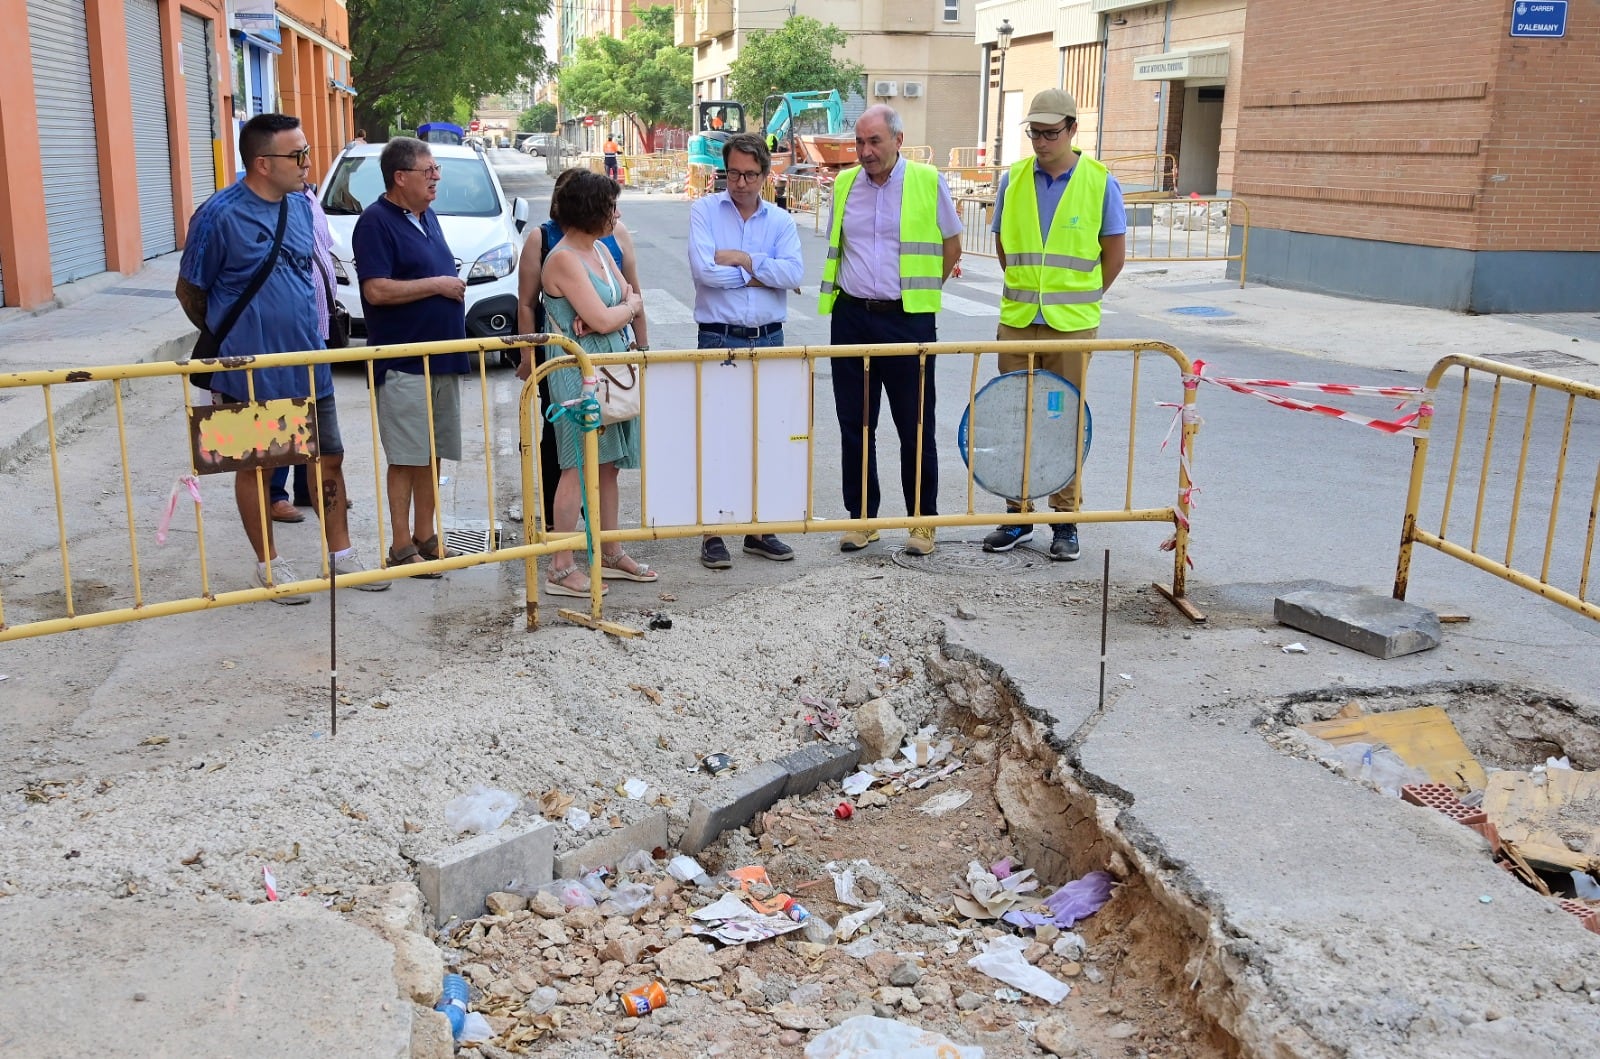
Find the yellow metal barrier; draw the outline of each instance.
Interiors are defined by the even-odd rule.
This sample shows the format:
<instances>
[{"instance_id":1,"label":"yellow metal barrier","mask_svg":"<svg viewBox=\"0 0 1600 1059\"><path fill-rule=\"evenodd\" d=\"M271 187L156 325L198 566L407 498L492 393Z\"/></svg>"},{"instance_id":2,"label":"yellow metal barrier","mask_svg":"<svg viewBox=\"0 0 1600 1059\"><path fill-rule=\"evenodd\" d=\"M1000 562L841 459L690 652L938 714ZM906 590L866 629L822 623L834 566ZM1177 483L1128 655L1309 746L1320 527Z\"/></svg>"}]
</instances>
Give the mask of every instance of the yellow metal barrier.
<instances>
[{"instance_id":1,"label":"yellow metal barrier","mask_svg":"<svg viewBox=\"0 0 1600 1059\"><path fill-rule=\"evenodd\" d=\"M1461 384L1448 472L1438 504L1437 532L1421 527L1431 429L1438 415L1430 402L1419 417L1393 594L1398 599L1406 598L1414 545L1420 543L1593 619L1600 619L1600 606L1587 598L1600 500L1600 461L1591 450L1579 457L1597 468L1579 482L1588 489L1587 501L1562 509L1569 459L1573 454L1573 424L1580 413L1591 419L1600 401L1600 387L1472 356L1454 355L1438 361L1425 383L1430 394L1435 394L1452 368L1461 367ZM1471 508L1471 532L1466 539L1449 534L1450 521L1458 506L1457 485L1476 470L1476 492L1458 505ZM1502 416L1521 433L1511 474L1495 464L1496 439ZM1544 516L1542 548L1518 550L1518 530L1524 521ZM1473 375L1492 380L1486 408L1474 404ZM1527 386L1525 404L1510 397L1502 414L1507 382ZM1530 466L1549 469L1548 487L1531 483ZM1538 415L1541 392L1558 400L1553 411ZM1552 581L1552 567L1559 564L1569 568L1562 587ZM1537 556L1537 574L1522 561ZM1493 555L1487 539L1495 538Z\"/></svg>"},{"instance_id":2,"label":"yellow metal barrier","mask_svg":"<svg viewBox=\"0 0 1600 1059\"><path fill-rule=\"evenodd\" d=\"M1170 154L1134 154L1100 159L1123 188L1125 201L1172 198L1178 185L1178 168L1176 158Z\"/></svg>"},{"instance_id":3,"label":"yellow metal barrier","mask_svg":"<svg viewBox=\"0 0 1600 1059\"><path fill-rule=\"evenodd\" d=\"M1130 261L1164 262L1207 261L1239 262L1239 287L1245 286L1249 243L1250 213L1247 202L1237 198L1195 197L1159 202L1130 202L1127 207L1126 257ZM1238 250L1231 250L1234 228L1239 230Z\"/></svg>"},{"instance_id":4,"label":"yellow metal barrier","mask_svg":"<svg viewBox=\"0 0 1600 1059\"><path fill-rule=\"evenodd\" d=\"M945 168L939 170L950 190L964 227L962 242L963 253L978 256L995 257L994 234L990 230L997 193L1001 176L1007 170L998 167L962 166Z\"/></svg>"},{"instance_id":5,"label":"yellow metal barrier","mask_svg":"<svg viewBox=\"0 0 1600 1059\"><path fill-rule=\"evenodd\" d=\"M371 394L372 361L449 352L486 352L498 355L509 346L548 342L582 358L580 349L563 337L543 335L471 340L277 354L247 360L164 362L85 369L0 374L0 395L36 388L45 410L61 573L61 613L8 614L5 597L0 593L0 642L319 591L331 588L326 529L322 531L318 578L219 592L209 567L204 504L192 503L186 490L178 491L184 509L193 507L194 556L189 572L170 576L154 574L140 556L155 532L150 496L166 497L180 477L197 472L190 424L191 374L233 368L305 366L309 380L315 364L366 363ZM55 394L64 388L107 383L113 386L117 444L115 478L120 481L122 524L69 525L54 412ZM92 571L97 594L122 605L86 612L79 611L71 543L109 531L127 535L128 553L120 571L101 567ZM492 528L487 550L424 563L336 576L340 588L522 557L519 548L495 549ZM129 448L124 389L138 385L140 407L153 408L168 400L174 429L168 446ZM483 436L484 496L491 528L495 513L494 445L488 433L491 406L487 366L479 356L476 367ZM376 554L387 555L385 505L375 407L369 399L366 415L371 425L374 493L363 500L378 512ZM269 532L267 494L257 470L258 517L263 537ZM226 523L238 534L237 510L231 496L219 503ZM547 533L538 542L521 546L534 555L558 549ZM463 456L467 455L471 400L463 393ZM435 483L435 530L444 542L446 529ZM344 424L363 414L359 405L347 402L340 409ZM168 384L166 396L145 389L150 380ZM321 489L311 489L320 520L323 514ZM230 494L233 475L223 474Z\"/></svg>"},{"instance_id":6,"label":"yellow metal barrier","mask_svg":"<svg viewBox=\"0 0 1600 1059\"><path fill-rule=\"evenodd\" d=\"M538 481L541 423L536 381L554 371L573 366L592 379L599 368L635 364L640 368L643 417L650 414L650 370L668 364L706 365L750 361L752 393L758 395L763 364L800 361L807 379L804 514L799 520L759 520L761 480L752 423L752 522L708 522L697 495L695 520L679 525L655 525L643 504L638 526L593 530L596 552L614 541L695 537L709 533L829 533L886 528L990 525L1000 518L998 504L979 510L979 490L970 468L966 475L966 509L958 514L823 520L816 515L815 493L821 474L816 463L817 409L815 363L839 356L877 358L958 356L970 359L968 405L978 390L980 357L988 353L1019 351L1010 343L775 348L756 350L633 352L590 356L562 336L528 336L281 354L231 361L164 362L91 369L0 374L0 391L37 387L46 413L61 573L62 613L6 614L7 600L0 594L0 642L409 577L419 574L520 559L525 565L527 625L538 626L538 556L586 548L583 529L553 530L542 523L543 491L554 484ZM567 354L541 364L520 391L518 431L525 541L508 547L494 537L495 475L488 370L481 356L476 368L483 427L484 492L490 528L483 550L422 563L334 576L326 563L327 537L323 532L319 576L291 583L218 592L209 571L204 508L194 507L193 575L150 573L139 561L154 522L150 500L196 469L191 444L189 375L208 370L304 366L310 379L314 364L366 363L370 389L373 360L466 351L492 353L538 344L556 345ZM1174 552L1173 583L1157 587L1193 616L1185 598L1189 486L1187 462L1177 462L1176 487L1163 502L1135 504L1136 437L1140 416L1159 415L1141 395L1142 361L1150 355L1175 366L1164 396L1191 409L1195 392L1180 385L1191 364L1177 348L1151 341L1042 342L1028 348L1031 354L1070 352L1131 355L1125 442L1103 429L1094 444L1112 454L1095 465L1093 495L1108 489L1110 474L1097 470L1126 457L1121 506L1032 514L1033 523L1167 522L1175 528L1167 546ZM53 395L59 388L109 382L116 386L115 411L124 525L69 526L53 412ZM129 447L122 388L160 379L183 392L170 396L176 425L170 445ZM77 606L71 543L109 529L127 534L128 552L120 584L115 569L94 568L97 593L119 605L84 612ZM377 551L387 554L384 494L375 407L368 401L374 492L364 500L377 512ZM583 434L583 477L587 510L601 511L597 434ZM633 631L601 619L601 578L593 577L589 612L560 611L570 619L620 635ZM1189 413L1182 418L1183 451L1192 457L1197 420ZM695 453L700 452L706 418L722 411L695 409ZM271 529L260 469L256 471L262 534ZM651 474L647 447L641 454L640 491ZM435 483L436 532L447 539ZM234 505L223 504L227 523L237 525ZM142 407L154 407L155 394L140 393ZM1024 466L1031 466L1031 440L1023 447ZM44 608L36 585L29 606ZM343 420L360 413L347 401ZM1075 480L1083 482L1081 450ZM1107 408L1115 402L1098 386Z\"/></svg>"},{"instance_id":7,"label":"yellow metal barrier","mask_svg":"<svg viewBox=\"0 0 1600 1059\"><path fill-rule=\"evenodd\" d=\"M1027 517L1033 523L1165 522L1173 525L1173 536L1162 546L1174 552L1172 584L1154 586L1193 620L1204 620L1186 599L1190 478L1198 419L1194 414L1195 388L1184 388L1181 380L1192 372L1188 358L1174 346L1154 341L1123 340L1061 341L1041 341L1027 347L1030 356L1057 353L1128 354L1131 368L1125 415L1128 430L1124 441L1103 430L1094 440L1097 449L1111 448L1114 457L1124 457L1121 507L1085 508L1075 512L1035 511ZM979 510L979 488L969 465L965 476L966 502L962 513L822 519L816 515L816 487L822 477L816 462L816 437L830 424L817 422L816 363L840 357L887 358L914 357L924 362L943 355L970 359L967 407L971 408L980 382L980 359L988 353L1019 353L1016 343L988 342L844 346L630 352L592 355L584 371L635 364L639 372L642 418L651 414L651 370L674 364L694 364L697 394L703 367L743 362L752 364L751 404L758 409L763 365L799 360L806 366L808 419L803 437L806 448L806 505L801 519L708 522L697 492L693 522L669 525L654 524L647 503L640 503L641 524L627 528L592 528L596 554L611 542L689 538L711 535L836 533L894 528L986 526L1000 517L995 509ZM1153 411L1147 396L1141 399L1142 361L1147 354L1176 367L1163 395L1172 406L1181 406L1181 447L1188 460L1176 460L1176 484L1166 503L1135 505L1137 427L1141 414L1167 416ZM521 420L525 503L533 510L533 467L537 462L536 388L531 381L522 393ZM589 614L562 609L562 616L616 634L630 631L602 622L601 578L592 575ZM533 564L537 555L554 549L518 549L527 564L526 605L529 628L537 627L539 579ZM719 409L703 409L695 398L693 467L702 467L705 417L721 414ZM761 491L760 460L751 458L751 511L759 517ZM562 357L538 366L534 380L575 363ZM649 446L641 444L640 488L652 473ZM1032 467L1032 427L1025 430L1021 466ZM1081 496L1084 452L1079 448L1074 479ZM756 450L760 419L751 417L751 449ZM1108 473L1096 469L1093 493L1100 493ZM886 482L894 479L887 454L879 466ZM864 427L862 482L869 449ZM598 473L585 469L585 480L593 489ZM572 531L559 530L561 541L572 542ZM1080 394L1079 421L1084 421L1084 395Z\"/></svg>"}]
</instances>

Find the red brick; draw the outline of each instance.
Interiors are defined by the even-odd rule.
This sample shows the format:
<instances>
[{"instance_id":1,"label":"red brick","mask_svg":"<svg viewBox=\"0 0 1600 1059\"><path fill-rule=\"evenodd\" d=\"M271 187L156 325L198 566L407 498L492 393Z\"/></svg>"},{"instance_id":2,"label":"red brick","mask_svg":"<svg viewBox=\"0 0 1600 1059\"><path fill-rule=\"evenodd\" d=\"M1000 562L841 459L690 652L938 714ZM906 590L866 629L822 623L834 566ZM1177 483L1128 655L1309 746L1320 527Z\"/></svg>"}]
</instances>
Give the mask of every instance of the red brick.
<instances>
[{"instance_id":1,"label":"red brick","mask_svg":"<svg viewBox=\"0 0 1600 1059\"><path fill-rule=\"evenodd\" d=\"M1593 908L1579 901L1567 899L1563 899L1558 903L1562 909L1577 917L1584 927L1594 933L1600 934L1600 914Z\"/></svg>"}]
</instances>

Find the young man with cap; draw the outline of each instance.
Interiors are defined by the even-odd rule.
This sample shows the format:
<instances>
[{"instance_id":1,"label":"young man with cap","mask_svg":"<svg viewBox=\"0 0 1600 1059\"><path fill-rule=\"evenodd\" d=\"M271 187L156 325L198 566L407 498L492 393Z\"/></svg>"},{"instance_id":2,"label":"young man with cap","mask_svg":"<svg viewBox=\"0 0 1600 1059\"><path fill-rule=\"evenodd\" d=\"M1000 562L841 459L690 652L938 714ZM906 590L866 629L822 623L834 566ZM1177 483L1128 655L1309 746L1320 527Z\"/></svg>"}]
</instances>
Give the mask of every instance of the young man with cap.
<instances>
[{"instance_id":1,"label":"young man with cap","mask_svg":"<svg viewBox=\"0 0 1600 1059\"><path fill-rule=\"evenodd\" d=\"M992 226L996 239L996 253L1004 274L997 338L1005 342L1097 338L1102 298L1124 266L1126 219L1121 187L1104 165L1071 145L1077 127L1075 98L1061 89L1049 89L1035 95L1024 122L1035 156L1015 163L1001 179ZM1090 356L1086 353L1017 353L999 354L1001 373L1039 368L1061 375L1083 393ZM985 551L1005 552L1032 538L1032 525L1017 523L1000 526L984 538ZM1073 561L1080 555L1076 523L1055 523L1049 553L1052 560ZM1053 512L1077 511L1082 481L1075 480L1048 498ZM1009 512L1022 513L1028 506L1007 501Z\"/></svg>"},{"instance_id":2,"label":"young man with cap","mask_svg":"<svg viewBox=\"0 0 1600 1059\"><path fill-rule=\"evenodd\" d=\"M890 107L878 104L865 110L854 128L859 165L845 169L835 180L828 255L823 272L818 313L832 316L831 345L934 343L942 286L960 260L963 227L947 187L935 167L905 159L899 152L904 139L902 118ZM843 500L851 518L876 518L879 505L875 435L882 397L886 393L900 443L902 488L908 515L937 515L938 478L934 357L877 356L868 368L863 357L832 358L832 386L841 433ZM933 527L916 527L904 547L909 554L928 555L935 549ZM841 538L840 551L859 551L878 538L876 531L848 531Z\"/></svg>"}]
</instances>

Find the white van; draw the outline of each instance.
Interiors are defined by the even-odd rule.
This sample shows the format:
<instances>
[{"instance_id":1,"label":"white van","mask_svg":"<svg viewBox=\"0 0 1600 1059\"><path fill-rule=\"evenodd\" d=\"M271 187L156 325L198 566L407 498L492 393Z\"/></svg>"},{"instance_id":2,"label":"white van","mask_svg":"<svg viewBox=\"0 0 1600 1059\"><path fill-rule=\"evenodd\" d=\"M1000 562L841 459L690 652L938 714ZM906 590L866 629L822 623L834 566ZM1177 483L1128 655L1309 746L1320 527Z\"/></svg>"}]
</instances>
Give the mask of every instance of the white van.
<instances>
[{"instance_id":1,"label":"white van","mask_svg":"<svg viewBox=\"0 0 1600 1059\"><path fill-rule=\"evenodd\" d=\"M517 317L517 261L530 204L520 197L509 203L492 167L479 152L467 146L429 144L434 158L442 172L433 206L461 279L466 282L466 327L469 337L488 337L515 333ZM321 187L320 200L329 221L339 298L350 312L354 335L365 335L358 270L351 248L353 229L362 210L382 196L385 189L379 163L384 144L347 146L335 159Z\"/></svg>"}]
</instances>

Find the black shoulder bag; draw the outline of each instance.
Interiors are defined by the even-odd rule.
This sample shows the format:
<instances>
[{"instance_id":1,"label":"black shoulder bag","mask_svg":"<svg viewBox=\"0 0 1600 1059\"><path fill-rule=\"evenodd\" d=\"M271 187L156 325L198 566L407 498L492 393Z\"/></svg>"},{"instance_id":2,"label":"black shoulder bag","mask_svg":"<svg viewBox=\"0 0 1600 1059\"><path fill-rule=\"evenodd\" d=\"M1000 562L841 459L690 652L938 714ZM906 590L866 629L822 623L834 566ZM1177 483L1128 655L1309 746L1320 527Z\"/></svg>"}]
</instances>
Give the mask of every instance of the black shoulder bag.
<instances>
[{"instance_id":1,"label":"black shoulder bag","mask_svg":"<svg viewBox=\"0 0 1600 1059\"><path fill-rule=\"evenodd\" d=\"M282 245L289 209L287 196L281 201L277 225L269 252L244 291L225 316L214 333L202 325L190 359L210 359L218 356L223 342L236 324L243 311L264 284L274 266ZM189 375L190 383L202 389L209 389L213 373L203 372Z\"/></svg>"},{"instance_id":2,"label":"black shoulder bag","mask_svg":"<svg viewBox=\"0 0 1600 1059\"><path fill-rule=\"evenodd\" d=\"M337 299L335 286L321 255L314 252L313 257L323 281L328 309L326 347L332 349L340 349L348 347L350 339L350 328L351 320L348 311Z\"/></svg>"}]
</instances>

